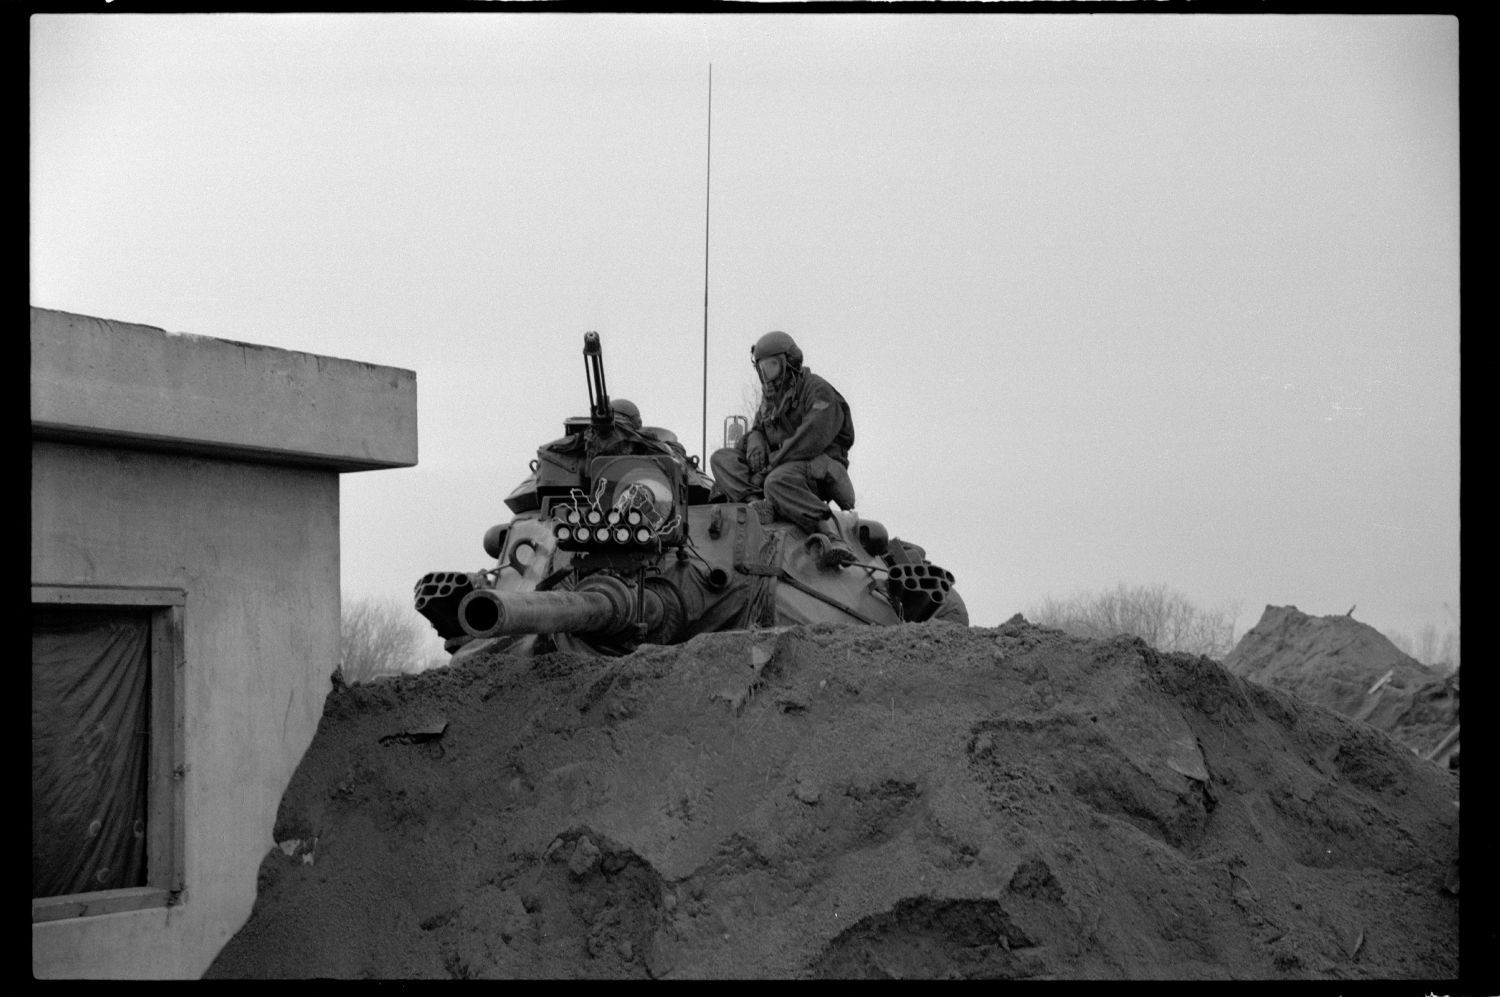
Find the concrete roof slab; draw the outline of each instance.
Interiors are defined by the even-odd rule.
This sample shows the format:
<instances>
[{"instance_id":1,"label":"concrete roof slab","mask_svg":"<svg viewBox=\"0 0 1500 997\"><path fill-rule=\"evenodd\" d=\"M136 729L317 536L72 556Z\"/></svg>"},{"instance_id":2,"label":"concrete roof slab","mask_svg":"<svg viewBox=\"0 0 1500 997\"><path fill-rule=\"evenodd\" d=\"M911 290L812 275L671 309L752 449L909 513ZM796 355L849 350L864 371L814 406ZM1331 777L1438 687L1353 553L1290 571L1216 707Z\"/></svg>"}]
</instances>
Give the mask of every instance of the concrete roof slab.
<instances>
[{"instance_id":1,"label":"concrete roof slab","mask_svg":"<svg viewBox=\"0 0 1500 997\"><path fill-rule=\"evenodd\" d=\"M172 333L153 327L32 307L30 404L33 435L39 438L171 450L348 471L413 466L418 461L416 374L409 370L196 335Z\"/></svg>"}]
</instances>

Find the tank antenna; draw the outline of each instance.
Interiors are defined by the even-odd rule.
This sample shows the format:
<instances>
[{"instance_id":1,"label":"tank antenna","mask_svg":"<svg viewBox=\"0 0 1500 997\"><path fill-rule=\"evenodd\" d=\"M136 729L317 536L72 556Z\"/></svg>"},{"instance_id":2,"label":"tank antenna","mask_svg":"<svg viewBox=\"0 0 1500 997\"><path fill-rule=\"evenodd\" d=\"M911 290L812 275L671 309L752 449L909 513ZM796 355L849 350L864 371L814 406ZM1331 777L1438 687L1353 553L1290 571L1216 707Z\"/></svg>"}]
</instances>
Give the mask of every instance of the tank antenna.
<instances>
[{"instance_id":1,"label":"tank antenna","mask_svg":"<svg viewBox=\"0 0 1500 997\"><path fill-rule=\"evenodd\" d=\"M709 63L708 104L708 119L705 182L706 186L705 203L705 249L703 364L702 410L702 433L701 450L703 465L706 469L708 459L706 441L707 415L708 341L708 286L709 264L709 210L711 198L711 128L712 88L712 67Z\"/></svg>"}]
</instances>

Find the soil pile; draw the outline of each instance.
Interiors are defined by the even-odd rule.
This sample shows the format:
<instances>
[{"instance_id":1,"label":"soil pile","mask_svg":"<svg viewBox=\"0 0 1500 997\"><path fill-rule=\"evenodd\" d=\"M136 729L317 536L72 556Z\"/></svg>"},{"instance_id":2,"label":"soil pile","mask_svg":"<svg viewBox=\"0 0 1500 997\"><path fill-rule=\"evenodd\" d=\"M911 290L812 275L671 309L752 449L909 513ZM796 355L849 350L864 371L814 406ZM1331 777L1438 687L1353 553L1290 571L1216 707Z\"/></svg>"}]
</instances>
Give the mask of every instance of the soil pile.
<instances>
[{"instance_id":1,"label":"soil pile","mask_svg":"<svg viewBox=\"0 0 1500 997\"><path fill-rule=\"evenodd\" d=\"M705 636L607 661L558 653L526 659L480 656L430 673L331 692L318 733L284 797L253 914L210 969L208 977L938 978L1455 979L1459 970L1457 777L1368 726L1233 675L1211 659L1158 653L1137 639L1084 640L1014 619L995 629L936 622L875 628L816 625Z\"/></svg>"},{"instance_id":2,"label":"soil pile","mask_svg":"<svg viewBox=\"0 0 1500 997\"><path fill-rule=\"evenodd\" d=\"M1267 606L1260 621L1240 640L1223 661L1230 672L1292 694L1385 731L1424 757L1438 747L1459 721L1459 675L1438 673L1405 654L1375 629L1348 616L1313 617L1298 611L1295 606Z\"/></svg>"}]
</instances>

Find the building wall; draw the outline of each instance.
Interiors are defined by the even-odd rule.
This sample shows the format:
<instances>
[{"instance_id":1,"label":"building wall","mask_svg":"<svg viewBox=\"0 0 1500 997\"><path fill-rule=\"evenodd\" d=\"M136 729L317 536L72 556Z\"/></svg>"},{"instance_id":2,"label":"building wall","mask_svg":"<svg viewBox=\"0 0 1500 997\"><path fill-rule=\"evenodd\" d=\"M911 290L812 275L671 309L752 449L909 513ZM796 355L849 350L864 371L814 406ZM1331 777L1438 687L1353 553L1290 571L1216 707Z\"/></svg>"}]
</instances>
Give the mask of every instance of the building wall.
<instances>
[{"instance_id":1,"label":"building wall","mask_svg":"<svg viewBox=\"0 0 1500 997\"><path fill-rule=\"evenodd\" d=\"M43 978L199 978L252 911L259 863L274 845L272 831L281 796L315 732L339 655L339 473L416 464L416 377L409 371L194 336L85 316L31 309L31 404L32 420L31 575L33 584L161 587L183 589L184 890L175 906L35 922L32 933L33 974Z\"/></svg>"},{"instance_id":2,"label":"building wall","mask_svg":"<svg viewBox=\"0 0 1500 997\"><path fill-rule=\"evenodd\" d=\"M33 971L40 977L197 978L248 916L254 903L258 863L272 846L272 827L281 796L316 728L338 658L339 612L338 475L316 471L43 442L32 447L32 579L38 583L179 587L187 592L184 619L185 890L179 906L39 923L33 926Z\"/></svg>"}]
</instances>

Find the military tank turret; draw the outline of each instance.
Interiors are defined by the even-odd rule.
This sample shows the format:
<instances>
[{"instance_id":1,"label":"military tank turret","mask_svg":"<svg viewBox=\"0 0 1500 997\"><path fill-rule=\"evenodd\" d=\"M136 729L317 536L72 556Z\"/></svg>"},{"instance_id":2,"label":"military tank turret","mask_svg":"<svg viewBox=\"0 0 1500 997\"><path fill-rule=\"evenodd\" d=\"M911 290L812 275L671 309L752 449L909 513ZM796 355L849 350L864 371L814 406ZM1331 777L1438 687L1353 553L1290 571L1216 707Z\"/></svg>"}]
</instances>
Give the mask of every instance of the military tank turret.
<instances>
[{"instance_id":1,"label":"military tank turret","mask_svg":"<svg viewBox=\"0 0 1500 997\"><path fill-rule=\"evenodd\" d=\"M514 518L487 530L482 545L494 566L473 571L436 571L415 583L414 603L456 657L496 645L518 653L570 650L612 656L628 653L642 644L674 644L708 632L830 621L883 625L940 618L968 624L967 612L950 573L929 562L922 547L888 535L882 524L830 506L836 530L849 551L828 558L830 538L781 521L763 522L752 504L709 501L712 483L671 432L619 421L607 394L600 338L589 331L583 349L590 399L590 415L565 419L563 437L539 448L529 476L504 499Z\"/></svg>"}]
</instances>

